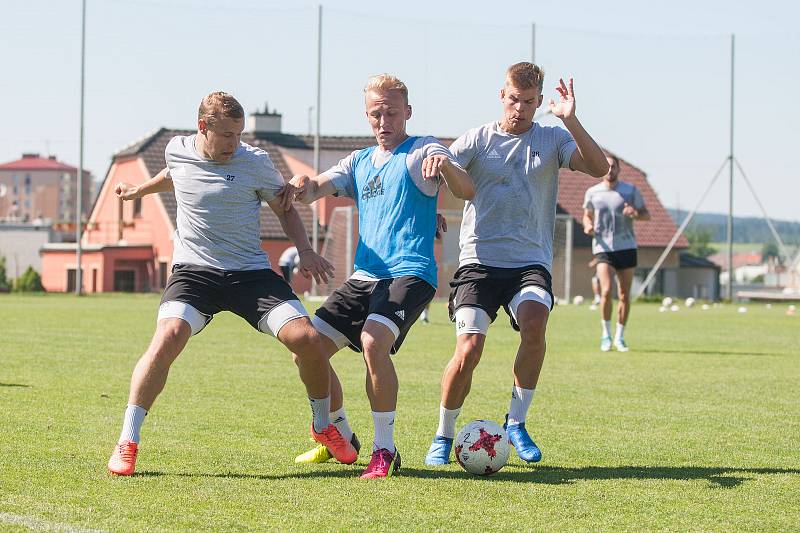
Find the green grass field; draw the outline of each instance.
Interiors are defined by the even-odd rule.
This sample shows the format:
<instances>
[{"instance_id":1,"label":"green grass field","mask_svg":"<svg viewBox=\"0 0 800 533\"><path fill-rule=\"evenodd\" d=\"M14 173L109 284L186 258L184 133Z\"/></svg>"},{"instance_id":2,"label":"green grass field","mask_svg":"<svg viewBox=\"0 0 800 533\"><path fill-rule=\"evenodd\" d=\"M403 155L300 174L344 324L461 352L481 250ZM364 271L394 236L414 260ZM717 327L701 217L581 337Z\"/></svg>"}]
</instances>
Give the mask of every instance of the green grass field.
<instances>
[{"instance_id":1,"label":"green grass field","mask_svg":"<svg viewBox=\"0 0 800 533\"><path fill-rule=\"evenodd\" d=\"M598 352L599 317L586 306L557 307L549 321L548 354L528 424L545 457L538 466L525 465L514 454L504 470L489 478L471 477L455 464L436 471L422 462L437 423L440 375L455 343L442 303L434 305L431 325L416 324L395 362L401 382L396 435L404 461L400 477L368 482L357 478L369 458L363 450L357 465L296 466L292 459L309 445L306 434L310 416L304 391L288 353L272 338L256 333L234 315L221 314L191 343L173 367L167 386L144 424L136 477L109 477L105 465L120 428L131 370L152 332L158 300L156 295L38 296L1 295L0 310L0 530L257 530L584 530L797 530L800 516L800 316L786 316L786 306L752 306L742 315L731 305L702 312L698 307L662 314L654 304L635 305L626 337L633 350L626 354ZM459 425L479 417L501 420L507 410L517 338L503 314L492 329ZM360 356L346 349L333 359L344 385L349 416L367 446L372 436L370 411L364 392L364 368Z\"/></svg>"}]
</instances>

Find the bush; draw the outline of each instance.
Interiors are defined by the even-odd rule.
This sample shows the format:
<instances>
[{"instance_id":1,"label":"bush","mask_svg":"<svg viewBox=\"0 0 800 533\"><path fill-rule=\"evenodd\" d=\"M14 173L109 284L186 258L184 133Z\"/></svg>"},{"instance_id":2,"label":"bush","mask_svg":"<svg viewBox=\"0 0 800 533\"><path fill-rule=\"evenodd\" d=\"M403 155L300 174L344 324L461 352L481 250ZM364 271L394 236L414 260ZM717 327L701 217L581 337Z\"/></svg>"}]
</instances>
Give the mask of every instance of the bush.
<instances>
[{"instance_id":1,"label":"bush","mask_svg":"<svg viewBox=\"0 0 800 533\"><path fill-rule=\"evenodd\" d=\"M15 281L13 291L16 292L45 292L42 284L40 275L33 268L29 266L27 270Z\"/></svg>"},{"instance_id":2,"label":"bush","mask_svg":"<svg viewBox=\"0 0 800 533\"><path fill-rule=\"evenodd\" d=\"M0 292L8 292L10 289L10 284L7 278L6 271L6 261L4 256L0 256Z\"/></svg>"}]
</instances>

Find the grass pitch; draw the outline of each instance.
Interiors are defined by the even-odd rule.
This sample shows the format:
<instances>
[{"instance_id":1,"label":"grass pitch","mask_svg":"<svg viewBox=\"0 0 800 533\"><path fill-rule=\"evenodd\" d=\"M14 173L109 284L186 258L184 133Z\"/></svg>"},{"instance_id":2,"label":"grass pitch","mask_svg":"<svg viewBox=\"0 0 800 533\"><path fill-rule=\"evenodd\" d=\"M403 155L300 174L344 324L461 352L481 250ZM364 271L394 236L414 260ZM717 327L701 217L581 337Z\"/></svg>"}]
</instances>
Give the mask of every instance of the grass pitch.
<instances>
[{"instance_id":1,"label":"grass pitch","mask_svg":"<svg viewBox=\"0 0 800 533\"><path fill-rule=\"evenodd\" d=\"M433 530L470 529L525 530L794 530L800 522L800 379L800 316L785 316L786 306L752 306L742 315L735 306L659 314L657 304L635 304L626 336L631 353L599 353L599 315L584 306L559 306L550 317L547 358L527 424L545 456L539 465L525 465L514 455L502 472L488 478L472 477L453 464L441 470L424 466L423 458L437 425L440 376L455 344L443 303L433 304L431 325L416 324L395 361L400 381L396 439L404 461L400 477L367 482L357 478L369 458L365 449L356 465L294 465L293 457L309 445L306 435L310 414L303 388L289 356L274 339L254 332L244 321L230 314L219 315L185 350L172 369L168 384L144 424L136 477L111 478L104 467L120 429L131 370L152 334L158 299L155 295L39 296L0 295L0 529L202 530ZM517 338L502 314L492 328L459 425L478 417L501 421L507 409ZM332 360L344 384L348 414L367 449L372 437L371 417L364 391L364 366L360 356L346 349Z\"/></svg>"}]
</instances>

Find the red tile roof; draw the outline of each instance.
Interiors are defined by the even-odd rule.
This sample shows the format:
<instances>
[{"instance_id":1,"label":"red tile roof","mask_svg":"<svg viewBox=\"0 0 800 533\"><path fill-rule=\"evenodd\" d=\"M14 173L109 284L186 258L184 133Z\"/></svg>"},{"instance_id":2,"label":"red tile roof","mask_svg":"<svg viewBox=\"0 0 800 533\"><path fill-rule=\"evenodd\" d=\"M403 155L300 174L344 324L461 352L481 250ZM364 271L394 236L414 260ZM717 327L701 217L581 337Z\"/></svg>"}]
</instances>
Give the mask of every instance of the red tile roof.
<instances>
[{"instance_id":1,"label":"red tile roof","mask_svg":"<svg viewBox=\"0 0 800 533\"><path fill-rule=\"evenodd\" d=\"M77 168L58 161L52 156L45 158L40 157L39 154L24 154L21 159L6 163L0 165L0 170L61 170L69 172L77 172Z\"/></svg>"},{"instance_id":2,"label":"red tile roof","mask_svg":"<svg viewBox=\"0 0 800 533\"><path fill-rule=\"evenodd\" d=\"M650 221L636 221L635 228L638 244L643 247L665 247L676 232L677 227L648 182L645 173L620 157L620 179L635 185L640 189L651 216ZM576 246L589 246L589 238L584 239L580 228L583 212L582 204L586 189L598 183L596 179L581 173L562 169L559 174L558 212L570 214L578 225L576 229ZM140 155L151 175L158 173L165 165L164 150L169 140L174 136L192 134L195 130L172 130L163 128L116 153L114 159ZM313 149L313 136L282 133L261 133L257 136L244 134L241 141L266 150L278 170L287 181L292 174L278 147L291 148ZM353 136L324 136L319 139L322 150L356 150L375 144L375 137ZM261 212L262 238L286 238L277 219L269 208L265 207ZM173 192L161 192L160 196L173 222L176 218L176 206ZM310 206L296 204L306 227L310 233L312 216ZM688 241L682 235L674 246L679 249L688 247ZM440 138L448 146L453 140Z\"/></svg>"},{"instance_id":3,"label":"red tile roof","mask_svg":"<svg viewBox=\"0 0 800 533\"><path fill-rule=\"evenodd\" d=\"M637 243L640 247L665 247L677 230L677 226L661 203L646 178L646 174L640 169L619 157L620 165L619 179L634 185L640 190L646 205L651 215L651 219L647 221L635 221L635 228ZM582 220L583 212L583 203L585 192L588 188L598 183L598 180L582 173L566 169L562 169L559 174L559 189L558 198L559 212L569 213L579 226ZM675 244L675 248L687 248L689 243L682 234ZM584 243L575 242L579 245Z\"/></svg>"},{"instance_id":4,"label":"red tile roof","mask_svg":"<svg viewBox=\"0 0 800 533\"><path fill-rule=\"evenodd\" d=\"M167 143L176 135L191 135L196 130L174 130L163 128L116 153L113 159L135 156L141 157L151 176L156 174L166 166L164 153ZM242 141L267 151L276 168L287 181L292 175L281 153L275 145L268 141L254 138L251 134L242 135ZM265 206L261 210L261 239L283 239L287 238L277 218L269 207ZM176 200L172 191L158 193L174 226L176 224L177 208ZM310 206L302 204L294 204L310 236L312 229L312 211ZM324 233L320 232L320 236L324 237Z\"/></svg>"}]
</instances>

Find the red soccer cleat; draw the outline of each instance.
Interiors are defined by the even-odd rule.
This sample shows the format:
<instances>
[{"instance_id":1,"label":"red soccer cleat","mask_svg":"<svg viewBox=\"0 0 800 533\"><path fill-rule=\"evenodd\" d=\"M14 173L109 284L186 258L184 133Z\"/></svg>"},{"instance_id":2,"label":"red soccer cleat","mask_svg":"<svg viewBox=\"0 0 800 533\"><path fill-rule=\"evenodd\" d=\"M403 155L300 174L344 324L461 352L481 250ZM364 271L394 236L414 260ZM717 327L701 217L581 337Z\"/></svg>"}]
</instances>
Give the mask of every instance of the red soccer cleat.
<instances>
[{"instance_id":1,"label":"red soccer cleat","mask_svg":"<svg viewBox=\"0 0 800 533\"><path fill-rule=\"evenodd\" d=\"M131 476L134 472L136 459L138 451L138 444L129 440L125 440L115 446L114 450L108 464L108 469L111 474L122 476Z\"/></svg>"},{"instance_id":2,"label":"red soccer cleat","mask_svg":"<svg viewBox=\"0 0 800 533\"><path fill-rule=\"evenodd\" d=\"M333 424L329 424L328 427L319 433L316 433L312 424L311 431L312 438L327 448L336 460L345 464L352 464L358 459L358 453L352 443L344 438L338 430Z\"/></svg>"}]
</instances>

